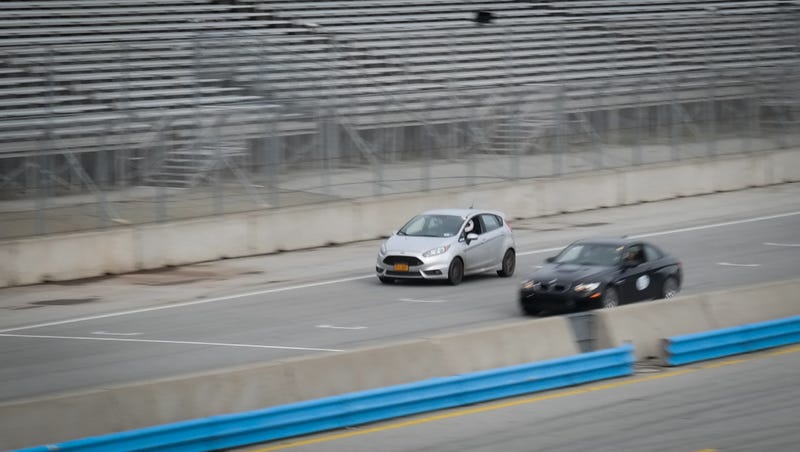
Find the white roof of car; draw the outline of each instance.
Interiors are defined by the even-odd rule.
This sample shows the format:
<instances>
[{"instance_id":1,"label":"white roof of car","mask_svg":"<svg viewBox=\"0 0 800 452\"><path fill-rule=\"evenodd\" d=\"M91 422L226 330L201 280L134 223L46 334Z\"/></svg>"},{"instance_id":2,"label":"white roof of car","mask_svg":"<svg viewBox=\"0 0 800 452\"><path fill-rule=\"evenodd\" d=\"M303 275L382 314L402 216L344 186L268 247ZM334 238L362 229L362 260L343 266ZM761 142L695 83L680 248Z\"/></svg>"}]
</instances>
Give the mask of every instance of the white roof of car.
<instances>
[{"instance_id":1,"label":"white roof of car","mask_svg":"<svg viewBox=\"0 0 800 452\"><path fill-rule=\"evenodd\" d=\"M505 216L502 212L489 210L461 208L443 208L441 209L435 209L426 211L421 214L424 215L447 215L458 216L464 218L480 213L489 213L501 216L501 217L505 218Z\"/></svg>"}]
</instances>

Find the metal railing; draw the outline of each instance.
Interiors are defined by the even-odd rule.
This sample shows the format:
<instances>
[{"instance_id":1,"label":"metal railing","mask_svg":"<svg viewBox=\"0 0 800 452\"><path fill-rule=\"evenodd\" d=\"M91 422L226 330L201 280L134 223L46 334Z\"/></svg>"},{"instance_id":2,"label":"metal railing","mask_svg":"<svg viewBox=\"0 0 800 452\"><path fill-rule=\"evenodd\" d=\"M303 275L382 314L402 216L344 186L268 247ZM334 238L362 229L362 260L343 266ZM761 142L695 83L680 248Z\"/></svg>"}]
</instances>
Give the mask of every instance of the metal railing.
<instances>
[{"instance_id":1,"label":"metal railing","mask_svg":"<svg viewBox=\"0 0 800 452\"><path fill-rule=\"evenodd\" d=\"M788 15L759 47L743 45L739 62L728 62L724 33L712 24L703 42L694 42L700 55L680 55L667 45L655 50L658 58L636 63L631 42L641 39L608 23L564 22L556 39L562 41L558 63L536 65L536 56L514 62L521 46L512 43L497 59L488 58L481 70L494 76L465 80L457 62L472 54L458 46L457 35L476 32L454 27L454 41L434 52L442 58L429 77L413 66L413 53L385 53L357 32L329 33L318 28L299 32L297 46L257 32L197 34L192 40L163 42L163 48L192 49L174 62L176 69L155 84L135 74L147 65L133 43L103 46L123 61L114 61L110 83L119 82L113 105L94 102L84 112L65 113L55 93L78 86L63 83L56 55L76 55L77 47L69 45L11 51L54 63L34 66L46 84L42 91L48 111L43 117L0 117L0 239L171 220L346 199L458 187L474 189L482 183L555 176L576 172L795 147L800 143L800 48L795 17ZM565 35L595 26L602 31L590 36L607 44L592 44L609 59L587 69L571 59ZM192 167L173 165L175 171L198 171L187 176L185 186L171 187L151 177L163 169L168 156L183 153L206 161ZM480 29L487 42L510 41L529 26L518 22ZM136 86L172 86L175 102ZM244 158L227 158L223 145L242 149ZM655 35L668 42L670 22L666 21ZM734 39L750 34L745 27ZM77 90L89 100L92 92Z\"/></svg>"}]
</instances>

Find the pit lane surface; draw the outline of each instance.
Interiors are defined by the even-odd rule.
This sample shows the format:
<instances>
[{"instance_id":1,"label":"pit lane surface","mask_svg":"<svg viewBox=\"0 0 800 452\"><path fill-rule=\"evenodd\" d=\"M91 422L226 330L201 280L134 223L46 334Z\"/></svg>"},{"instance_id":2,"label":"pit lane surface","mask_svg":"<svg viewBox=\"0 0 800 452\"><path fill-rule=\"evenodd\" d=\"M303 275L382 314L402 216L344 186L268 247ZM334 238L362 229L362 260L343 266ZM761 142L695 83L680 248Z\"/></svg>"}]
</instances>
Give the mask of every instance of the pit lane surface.
<instances>
[{"instance_id":1,"label":"pit lane surface","mask_svg":"<svg viewBox=\"0 0 800 452\"><path fill-rule=\"evenodd\" d=\"M279 450L295 452L363 452L379 450L386 452L415 451L460 452L586 452L739 452L796 450L800 439L800 386L796 381L800 366L800 347L795 346L674 369L640 368L636 376L431 413L295 439L239 449L248 452L270 452Z\"/></svg>"},{"instance_id":2,"label":"pit lane surface","mask_svg":"<svg viewBox=\"0 0 800 452\"><path fill-rule=\"evenodd\" d=\"M527 272L574 238L596 235L640 235L682 259L685 273L684 295L800 276L800 183L535 219L512 220L518 247L517 273L510 280L491 275L469 278L458 287L427 283L380 284L372 272L379 241L375 241L186 267L183 272L197 277L167 281L162 284L146 284L162 275L149 273L89 281L5 289L0 291L0 361L0 401L227 367L314 353L332 353L361 346L519 320L516 287ZM85 303L68 303L77 300L92 300Z\"/></svg>"}]
</instances>

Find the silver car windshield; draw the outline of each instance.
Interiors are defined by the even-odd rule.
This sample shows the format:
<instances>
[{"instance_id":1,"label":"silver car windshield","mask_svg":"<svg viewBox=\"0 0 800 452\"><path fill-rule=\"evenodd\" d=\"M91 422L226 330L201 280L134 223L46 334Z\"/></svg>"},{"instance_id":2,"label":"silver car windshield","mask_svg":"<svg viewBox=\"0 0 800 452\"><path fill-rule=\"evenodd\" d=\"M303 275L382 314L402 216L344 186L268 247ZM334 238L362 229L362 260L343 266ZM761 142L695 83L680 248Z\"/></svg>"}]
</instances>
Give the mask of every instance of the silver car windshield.
<instances>
[{"instance_id":1,"label":"silver car windshield","mask_svg":"<svg viewBox=\"0 0 800 452\"><path fill-rule=\"evenodd\" d=\"M430 237L450 237L458 234L464 221L460 216L450 215L432 215L420 215L415 217L403 226L398 232L399 235Z\"/></svg>"},{"instance_id":2,"label":"silver car windshield","mask_svg":"<svg viewBox=\"0 0 800 452\"><path fill-rule=\"evenodd\" d=\"M582 244L574 244L564 249L554 260L555 263L600 266L614 266L619 264L623 247L609 244L598 244L584 243Z\"/></svg>"}]
</instances>

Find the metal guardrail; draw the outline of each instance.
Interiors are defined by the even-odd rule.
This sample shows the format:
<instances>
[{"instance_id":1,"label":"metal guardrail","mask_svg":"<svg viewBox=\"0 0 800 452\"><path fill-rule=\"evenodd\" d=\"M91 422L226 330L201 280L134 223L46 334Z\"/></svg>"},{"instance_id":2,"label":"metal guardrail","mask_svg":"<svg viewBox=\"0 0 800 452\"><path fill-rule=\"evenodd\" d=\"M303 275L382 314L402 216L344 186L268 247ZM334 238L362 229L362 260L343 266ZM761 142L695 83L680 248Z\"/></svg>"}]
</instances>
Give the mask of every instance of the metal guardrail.
<instances>
[{"instance_id":1,"label":"metal guardrail","mask_svg":"<svg viewBox=\"0 0 800 452\"><path fill-rule=\"evenodd\" d=\"M248 445L426 412L563 387L604 379L632 375L634 359L633 345L627 344L620 347L549 360L440 378L295 403L248 412L211 417L183 422L23 449L17 452L79 451L83 452L117 450L136 451L152 450L167 451L207 451Z\"/></svg>"},{"instance_id":2,"label":"metal guardrail","mask_svg":"<svg viewBox=\"0 0 800 452\"><path fill-rule=\"evenodd\" d=\"M665 361L667 365L675 366L737 354L745 353L800 342L800 316L738 326L703 332L677 336L664 339Z\"/></svg>"}]
</instances>

